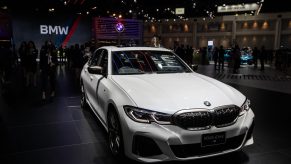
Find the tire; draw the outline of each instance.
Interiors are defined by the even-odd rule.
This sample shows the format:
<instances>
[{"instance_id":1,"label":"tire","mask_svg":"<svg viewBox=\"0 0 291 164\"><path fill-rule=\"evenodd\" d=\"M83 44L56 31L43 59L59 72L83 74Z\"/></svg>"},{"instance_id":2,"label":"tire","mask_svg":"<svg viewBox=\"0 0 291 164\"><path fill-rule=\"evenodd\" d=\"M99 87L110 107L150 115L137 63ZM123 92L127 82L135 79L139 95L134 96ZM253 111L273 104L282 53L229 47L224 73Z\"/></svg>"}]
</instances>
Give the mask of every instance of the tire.
<instances>
[{"instance_id":1,"label":"tire","mask_svg":"<svg viewBox=\"0 0 291 164\"><path fill-rule=\"evenodd\" d=\"M85 85L81 84L81 97L80 102L82 110L83 109L87 109L88 107L87 101L86 100L86 96L84 88L84 86Z\"/></svg>"},{"instance_id":2,"label":"tire","mask_svg":"<svg viewBox=\"0 0 291 164\"><path fill-rule=\"evenodd\" d=\"M116 158L119 160L123 160L125 159L124 152L123 140L121 127L120 124L117 113L113 110L110 110L108 114L107 120L108 124L108 142L109 148L111 152L114 156Z\"/></svg>"}]
</instances>

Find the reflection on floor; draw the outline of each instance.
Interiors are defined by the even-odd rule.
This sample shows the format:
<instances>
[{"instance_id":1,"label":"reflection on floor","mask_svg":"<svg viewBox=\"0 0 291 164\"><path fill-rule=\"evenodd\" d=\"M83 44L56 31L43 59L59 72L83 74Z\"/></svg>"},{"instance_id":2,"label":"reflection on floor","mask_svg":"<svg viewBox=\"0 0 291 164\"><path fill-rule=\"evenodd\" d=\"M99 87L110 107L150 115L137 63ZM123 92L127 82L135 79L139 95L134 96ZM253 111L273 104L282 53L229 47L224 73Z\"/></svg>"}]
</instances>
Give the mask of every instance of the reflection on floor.
<instances>
[{"instance_id":1,"label":"reflection on floor","mask_svg":"<svg viewBox=\"0 0 291 164\"><path fill-rule=\"evenodd\" d=\"M23 80L20 74L20 70L16 70L12 82L6 91L4 95L0 97L0 164L21 164L25 163L34 164L85 164L120 163L113 158L108 149L107 143L107 137L104 129L90 110L82 110L80 107L80 95L77 81L72 76L71 72L67 71L64 67L59 68L57 97L52 102L48 101L45 103L41 103L41 95L39 87L24 87ZM282 85L276 88L284 87L286 81L290 83L290 79L278 80L268 80L268 77L272 78L276 76L265 71L264 75L259 75L250 69L241 75L231 75L227 79L228 74L227 71L221 75L214 71L211 66L200 67L200 73L208 75L228 83L242 92L252 100L252 107L256 115L256 124L254 134L255 144L244 149L243 151L227 155L194 161L197 163L235 163L239 164L246 163L259 164L257 163L270 164L278 163L285 164L290 163L291 159L291 133L289 129L288 123L291 112L287 104L291 99L291 94L280 92L280 89L273 90L269 89L262 89L265 87L254 85L270 85L260 81L267 81L273 85ZM245 79L243 75L256 75L258 79ZM134 163L136 162L130 161L126 163ZM238 78L231 78L231 76L235 76ZM192 161L183 163L194 163Z\"/></svg>"}]
</instances>

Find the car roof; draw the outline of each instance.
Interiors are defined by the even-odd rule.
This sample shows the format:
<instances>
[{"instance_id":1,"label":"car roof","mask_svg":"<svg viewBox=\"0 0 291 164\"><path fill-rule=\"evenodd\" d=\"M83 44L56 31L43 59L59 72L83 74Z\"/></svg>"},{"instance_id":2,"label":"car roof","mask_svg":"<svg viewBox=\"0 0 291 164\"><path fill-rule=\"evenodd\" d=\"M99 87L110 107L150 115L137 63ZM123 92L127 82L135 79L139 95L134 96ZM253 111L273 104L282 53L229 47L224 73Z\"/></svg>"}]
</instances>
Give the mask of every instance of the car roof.
<instances>
[{"instance_id":1,"label":"car roof","mask_svg":"<svg viewBox=\"0 0 291 164\"><path fill-rule=\"evenodd\" d=\"M111 51L125 51L140 50L155 51L172 51L172 50L160 47L141 47L143 46L137 47L126 47L110 46L103 46L99 48L97 49L99 49L103 48Z\"/></svg>"}]
</instances>

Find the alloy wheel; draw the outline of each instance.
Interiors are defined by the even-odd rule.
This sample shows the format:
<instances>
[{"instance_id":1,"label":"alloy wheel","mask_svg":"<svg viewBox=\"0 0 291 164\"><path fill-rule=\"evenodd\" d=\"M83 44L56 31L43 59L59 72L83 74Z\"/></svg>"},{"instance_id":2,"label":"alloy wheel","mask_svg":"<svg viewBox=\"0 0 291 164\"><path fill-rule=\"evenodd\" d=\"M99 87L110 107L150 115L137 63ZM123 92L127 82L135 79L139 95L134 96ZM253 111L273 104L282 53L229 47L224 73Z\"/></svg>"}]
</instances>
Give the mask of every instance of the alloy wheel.
<instances>
[{"instance_id":1,"label":"alloy wheel","mask_svg":"<svg viewBox=\"0 0 291 164\"><path fill-rule=\"evenodd\" d=\"M120 125L117 117L116 113L112 112L111 111L108 117L108 125L109 145L110 149L114 156L121 156L122 154L122 141Z\"/></svg>"}]
</instances>

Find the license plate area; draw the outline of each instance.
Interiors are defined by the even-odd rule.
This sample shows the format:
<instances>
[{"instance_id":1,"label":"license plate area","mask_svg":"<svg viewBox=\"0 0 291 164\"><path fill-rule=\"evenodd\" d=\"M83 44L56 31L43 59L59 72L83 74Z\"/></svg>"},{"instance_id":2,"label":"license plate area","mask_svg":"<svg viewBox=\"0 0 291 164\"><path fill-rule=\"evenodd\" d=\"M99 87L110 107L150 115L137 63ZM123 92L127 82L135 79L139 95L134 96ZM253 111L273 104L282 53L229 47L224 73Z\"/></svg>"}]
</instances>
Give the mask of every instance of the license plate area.
<instances>
[{"instance_id":1,"label":"license plate area","mask_svg":"<svg viewBox=\"0 0 291 164\"><path fill-rule=\"evenodd\" d=\"M217 133L203 134L202 137L201 146L204 147L209 146L213 146L223 144L226 142L226 136L225 132L221 132Z\"/></svg>"}]
</instances>

